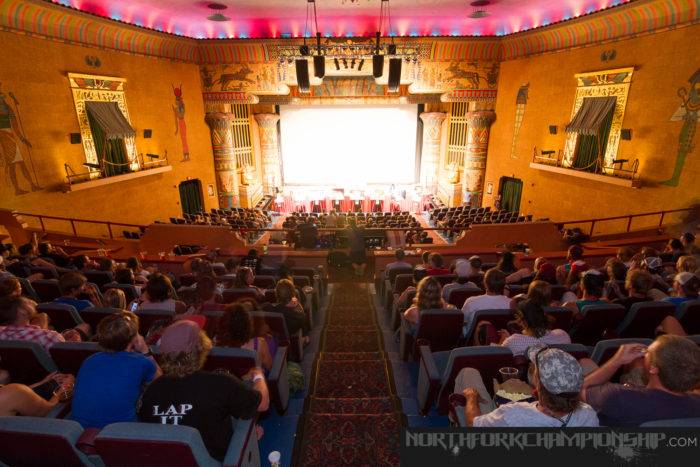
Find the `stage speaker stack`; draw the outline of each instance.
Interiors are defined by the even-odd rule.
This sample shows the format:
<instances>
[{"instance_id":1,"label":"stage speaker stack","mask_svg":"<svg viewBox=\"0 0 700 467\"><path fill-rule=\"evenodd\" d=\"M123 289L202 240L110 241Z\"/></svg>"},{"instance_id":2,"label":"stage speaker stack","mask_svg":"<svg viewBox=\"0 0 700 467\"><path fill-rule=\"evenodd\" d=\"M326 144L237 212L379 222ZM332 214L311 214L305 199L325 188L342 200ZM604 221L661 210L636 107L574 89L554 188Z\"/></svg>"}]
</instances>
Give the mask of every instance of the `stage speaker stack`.
<instances>
[{"instance_id":1,"label":"stage speaker stack","mask_svg":"<svg viewBox=\"0 0 700 467\"><path fill-rule=\"evenodd\" d=\"M325 77L325 57L320 55L313 56L314 68L314 76L321 79Z\"/></svg>"},{"instance_id":2,"label":"stage speaker stack","mask_svg":"<svg viewBox=\"0 0 700 467\"><path fill-rule=\"evenodd\" d=\"M310 86L309 73L308 62L305 58L303 59L297 59L295 62L297 82L299 91L305 93L310 93Z\"/></svg>"},{"instance_id":3,"label":"stage speaker stack","mask_svg":"<svg viewBox=\"0 0 700 467\"><path fill-rule=\"evenodd\" d=\"M397 92L399 89L401 76L402 58L391 58L389 61L389 69L388 86L389 92Z\"/></svg>"},{"instance_id":4,"label":"stage speaker stack","mask_svg":"<svg viewBox=\"0 0 700 467\"><path fill-rule=\"evenodd\" d=\"M373 73L373 78L379 78L383 75L384 61L384 55L374 55L372 59Z\"/></svg>"}]
</instances>

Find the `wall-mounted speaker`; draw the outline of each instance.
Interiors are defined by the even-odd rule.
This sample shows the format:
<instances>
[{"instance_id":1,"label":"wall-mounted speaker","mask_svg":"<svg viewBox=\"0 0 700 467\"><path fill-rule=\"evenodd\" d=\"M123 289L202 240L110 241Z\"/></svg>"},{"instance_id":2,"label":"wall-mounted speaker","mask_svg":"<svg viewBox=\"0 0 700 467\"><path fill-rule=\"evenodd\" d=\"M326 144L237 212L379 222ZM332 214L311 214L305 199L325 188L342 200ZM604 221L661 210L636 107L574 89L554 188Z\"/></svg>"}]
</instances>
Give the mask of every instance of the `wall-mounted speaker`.
<instances>
[{"instance_id":1,"label":"wall-mounted speaker","mask_svg":"<svg viewBox=\"0 0 700 467\"><path fill-rule=\"evenodd\" d=\"M147 139L152 137L152 130L150 129L144 129L143 132L143 137Z\"/></svg>"},{"instance_id":2,"label":"wall-mounted speaker","mask_svg":"<svg viewBox=\"0 0 700 467\"><path fill-rule=\"evenodd\" d=\"M624 140L630 141L632 138L632 130L630 129L621 129L620 137L623 141Z\"/></svg>"},{"instance_id":3,"label":"wall-mounted speaker","mask_svg":"<svg viewBox=\"0 0 700 467\"><path fill-rule=\"evenodd\" d=\"M373 78L379 78L383 75L384 61L384 55L373 55L372 61L373 71Z\"/></svg>"},{"instance_id":4,"label":"wall-mounted speaker","mask_svg":"<svg viewBox=\"0 0 700 467\"><path fill-rule=\"evenodd\" d=\"M556 135L557 133L557 126L555 125L549 125L549 133L552 135Z\"/></svg>"},{"instance_id":5,"label":"wall-mounted speaker","mask_svg":"<svg viewBox=\"0 0 700 467\"><path fill-rule=\"evenodd\" d=\"M313 57L314 69L314 76L318 78L324 78L325 74L325 56L317 55Z\"/></svg>"},{"instance_id":6,"label":"wall-mounted speaker","mask_svg":"<svg viewBox=\"0 0 700 467\"><path fill-rule=\"evenodd\" d=\"M81 134L79 133L70 133L70 143L73 144L80 144L81 142Z\"/></svg>"},{"instance_id":7,"label":"wall-mounted speaker","mask_svg":"<svg viewBox=\"0 0 700 467\"><path fill-rule=\"evenodd\" d=\"M305 93L310 92L310 85L308 63L307 59L299 59L295 61L296 74L298 86L299 91Z\"/></svg>"},{"instance_id":8,"label":"wall-mounted speaker","mask_svg":"<svg viewBox=\"0 0 700 467\"><path fill-rule=\"evenodd\" d=\"M401 76L402 60L401 58L391 58L389 61L389 69L388 86L389 92L397 92L399 89Z\"/></svg>"}]
</instances>

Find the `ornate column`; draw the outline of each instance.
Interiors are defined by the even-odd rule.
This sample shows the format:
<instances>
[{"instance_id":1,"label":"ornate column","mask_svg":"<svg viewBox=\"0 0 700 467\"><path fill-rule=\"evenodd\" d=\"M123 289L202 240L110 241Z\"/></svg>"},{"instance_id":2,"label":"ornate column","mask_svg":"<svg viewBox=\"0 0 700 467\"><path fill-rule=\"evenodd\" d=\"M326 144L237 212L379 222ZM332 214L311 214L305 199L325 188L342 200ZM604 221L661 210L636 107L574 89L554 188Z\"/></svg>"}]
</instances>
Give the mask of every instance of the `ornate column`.
<instances>
[{"instance_id":1,"label":"ornate column","mask_svg":"<svg viewBox=\"0 0 700 467\"><path fill-rule=\"evenodd\" d=\"M420 171L420 184L424 187L431 189L435 192L438 182L438 176L440 149L442 123L446 117L446 114L441 112L425 112L420 114L420 117L423 122L423 138Z\"/></svg>"},{"instance_id":2,"label":"ornate column","mask_svg":"<svg viewBox=\"0 0 700 467\"><path fill-rule=\"evenodd\" d=\"M262 171L262 176L264 192L268 194L272 193L275 187L281 187L282 183L282 179L281 162L279 156L279 145L277 127L277 123L280 117L276 114L264 113L254 115L259 126L260 132Z\"/></svg>"},{"instance_id":3,"label":"ornate column","mask_svg":"<svg viewBox=\"0 0 700 467\"><path fill-rule=\"evenodd\" d=\"M465 194L464 202L472 205L481 206L483 191L490 126L495 121L496 115L494 111L488 110L481 110L467 113L468 135L467 144L467 148L464 161L464 170L463 187Z\"/></svg>"},{"instance_id":4,"label":"ornate column","mask_svg":"<svg viewBox=\"0 0 700 467\"><path fill-rule=\"evenodd\" d=\"M239 205L239 183L236 164L236 157L234 152L231 122L234 118L233 114L221 112L213 112L205 114L205 120L210 128L214 159L214 164L219 200L219 206L222 208L229 208Z\"/></svg>"}]
</instances>

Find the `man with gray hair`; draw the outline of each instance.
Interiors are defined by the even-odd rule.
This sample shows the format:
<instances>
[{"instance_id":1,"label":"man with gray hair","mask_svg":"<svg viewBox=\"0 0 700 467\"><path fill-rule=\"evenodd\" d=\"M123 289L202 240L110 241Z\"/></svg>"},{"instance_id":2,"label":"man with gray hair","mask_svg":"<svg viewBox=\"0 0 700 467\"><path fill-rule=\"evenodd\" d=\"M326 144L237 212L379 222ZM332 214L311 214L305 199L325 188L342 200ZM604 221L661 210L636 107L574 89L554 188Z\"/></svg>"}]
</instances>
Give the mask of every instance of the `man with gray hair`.
<instances>
[{"instance_id":1,"label":"man with gray hair","mask_svg":"<svg viewBox=\"0 0 700 467\"><path fill-rule=\"evenodd\" d=\"M472 368L462 369L455 382L455 393L461 392L467 400L464 409L466 426L481 427L595 427L599 425L598 418L592 407L580 401L579 396L584 380L582 367L574 357L564 351L542 345L536 345L528 348L527 355L531 363L531 382L534 388L537 400L530 402L525 401L502 404L493 411L493 404L478 372Z\"/></svg>"},{"instance_id":2,"label":"man with gray hair","mask_svg":"<svg viewBox=\"0 0 700 467\"><path fill-rule=\"evenodd\" d=\"M469 290L480 290L480 288L474 283L468 280L474 273L471 264L466 259L458 259L455 264L454 269L454 273L457 277L453 282L445 285L442 290L442 296L445 301L448 301L450 292L454 291Z\"/></svg>"}]
</instances>

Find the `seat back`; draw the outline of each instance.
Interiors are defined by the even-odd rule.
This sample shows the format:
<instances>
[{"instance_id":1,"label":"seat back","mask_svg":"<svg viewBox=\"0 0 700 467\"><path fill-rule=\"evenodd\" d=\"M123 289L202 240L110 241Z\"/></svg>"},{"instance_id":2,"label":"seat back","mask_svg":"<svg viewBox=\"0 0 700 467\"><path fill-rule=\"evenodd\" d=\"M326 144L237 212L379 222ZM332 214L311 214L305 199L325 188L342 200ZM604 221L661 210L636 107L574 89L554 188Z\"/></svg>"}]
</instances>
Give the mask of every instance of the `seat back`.
<instances>
[{"instance_id":1,"label":"seat back","mask_svg":"<svg viewBox=\"0 0 700 467\"><path fill-rule=\"evenodd\" d=\"M83 321L89 324L94 332L102 319L106 316L110 315L114 313L122 311L122 310L115 308L107 308L88 308L80 312L80 316Z\"/></svg>"},{"instance_id":2,"label":"seat back","mask_svg":"<svg viewBox=\"0 0 700 467\"><path fill-rule=\"evenodd\" d=\"M498 329L505 329L508 322L514 319L514 315L511 309L495 309L493 310L478 310L473 314L465 333L465 342L469 345L473 338L474 333L479 322L483 321L487 321L494 325Z\"/></svg>"},{"instance_id":3,"label":"seat back","mask_svg":"<svg viewBox=\"0 0 700 467\"><path fill-rule=\"evenodd\" d=\"M411 275L411 281L412 283L413 272L413 268L407 267L397 267L389 270L387 277L392 285L396 284L397 276L402 275Z\"/></svg>"},{"instance_id":4,"label":"seat back","mask_svg":"<svg viewBox=\"0 0 700 467\"><path fill-rule=\"evenodd\" d=\"M591 359L600 366L612 357L622 345L634 343L639 343L649 346L653 341L652 339L644 338L623 338L621 339L611 339L598 341L591 354Z\"/></svg>"},{"instance_id":5,"label":"seat back","mask_svg":"<svg viewBox=\"0 0 700 467\"><path fill-rule=\"evenodd\" d=\"M672 419L662 420L658 420L642 423L639 427L652 427L656 428L665 427L700 427L700 417L696 417L694 418Z\"/></svg>"},{"instance_id":6,"label":"seat back","mask_svg":"<svg viewBox=\"0 0 700 467\"><path fill-rule=\"evenodd\" d=\"M571 309L564 307L544 307L545 316L550 320L550 329L561 329L567 331L569 330L573 313Z\"/></svg>"},{"instance_id":7,"label":"seat back","mask_svg":"<svg viewBox=\"0 0 700 467\"><path fill-rule=\"evenodd\" d=\"M25 278L20 277L16 277L19 282L20 282L23 296L30 299L35 301L38 303L42 301L37 294L30 282Z\"/></svg>"},{"instance_id":8,"label":"seat back","mask_svg":"<svg viewBox=\"0 0 700 467\"><path fill-rule=\"evenodd\" d=\"M440 284L442 288L446 285L455 281L457 277L455 274L440 274L442 275L437 275L433 276Z\"/></svg>"},{"instance_id":9,"label":"seat back","mask_svg":"<svg viewBox=\"0 0 700 467\"><path fill-rule=\"evenodd\" d=\"M127 304L137 299L139 295L135 286L130 284L121 284L110 282L102 287L103 291L106 291L110 289L116 289L124 291L126 302Z\"/></svg>"},{"instance_id":10,"label":"seat back","mask_svg":"<svg viewBox=\"0 0 700 467\"><path fill-rule=\"evenodd\" d=\"M48 374L57 370L56 366L43 346L35 342L16 340L0 340L0 364L2 368L10 373L11 382L26 384L33 384L41 380Z\"/></svg>"},{"instance_id":11,"label":"seat back","mask_svg":"<svg viewBox=\"0 0 700 467\"><path fill-rule=\"evenodd\" d=\"M71 420L39 417L15 416L0 417L0 464L16 467L43 466L57 467L72 466L89 466L93 465L85 455L76 449L75 444L84 430L79 423Z\"/></svg>"},{"instance_id":12,"label":"seat back","mask_svg":"<svg viewBox=\"0 0 700 467\"><path fill-rule=\"evenodd\" d=\"M38 296L42 302L50 302L58 298L62 295L59 287L57 279L40 279L32 282L32 286Z\"/></svg>"},{"instance_id":13,"label":"seat back","mask_svg":"<svg viewBox=\"0 0 700 467\"><path fill-rule=\"evenodd\" d=\"M448 297L448 302L456 307L461 309L466 299L473 296L477 296L482 295L484 291L480 289L459 289L455 290L450 290Z\"/></svg>"},{"instance_id":14,"label":"seat back","mask_svg":"<svg viewBox=\"0 0 700 467\"><path fill-rule=\"evenodd\" d=\"M157 310L141 309L134 312L139 318L139 331L141 335L146 336L150 328L156 321L165 320L172 320L175 311Z\"/></svg>"},{"instance_id":15,"label":"seat back","mask_svg":"<svg viewBox=\"0 0 700 467\"><path fill-rule=\"evenodd\" d=\"M89 282L96 284L98 288L102 289L103 286L114 281L112 273L105 271L92 270L90 271L85 271L83 274Z\"/></svg>"},{"instance_id":16,"label":"seat back","mask_svg":"<svg viewBox=\"0 0 700 467\"><path fill-rule=\"evenodd\" d=\"M567 288L563 285L551 285L550 290L550 296L551 300L556 301L560 301L563 295L567 290Z\"/></svg>"},{"instance_id":17,"label":"seat back","mask_svg":"<svg viewBox=\"0 0 700 467\"><path fill-rule=\"evenodd\" d=\"M60 373L76 375L82 364L87 358L101 350L96 342L66 342L54 344L49 350L50 356L56 365Z\"/></svg>"},{"instance_id":18,"label":"seat back","mask_svg":"<svg viewBox=\"0 0 700 467\"><path fill-rule=\"evenodd\" d=\"M700 334L700 300L691 300L681 303L678 307L675 316L679 321L687 334Z\"/></svg>"},{"instance_id":19,"label":"seat back","mask_svg":"<svg viewBox=\"0 0 700 467\"><path fill-rule=\"evenodd\" d=\"M281 313L260 311L255 311L251 313L253 319L254 329L260 329L261 325L266 325L279 344L284 341L290 342L290 337L284 317Z\"/></svg>"},{"instance_id":20,"label":"seat back","mask_svg":"<svg viewBox=\"0 0 700 467\"><path fill-rule=\"evenodd\" d=\"M513 297L519 294L526 293L527 293L528 287L528 286L523 285L509 284L505 286L506 294L509 297Z\"/></svg>"},{"instance_id":21,"label":"seat back","mask_svg":"<svg viewBox=\"0 0 700 467\"><path fill-rule=\"evenodd\" d=\"M294 276L304 276L308 277L309 281L313 283L314 276L316 275L316 271L312 268L305 268L295 267L291 269Z\"/></svg>"},{"instance_id":22,"label":"seat back","mask_svg":"<svg viewBox=\"0 0 700 467\"><path fill-rule=\"evenodd\" d=\"M50 320L50 324L57 332L63 332L64 330L73 328L79 324L82 324L84 321L73 306L61 303L42 303L37 306L37 311L47 314Z\"/></svg>"},{"instance_id":23,"label":"seat back","mask_svg":"<svg viewBox=\"0 0 700 467\"><path fill-rule=\"evenodd\" d=\"M185 273L187 274L182 274L178 276L178 280L181 286L186 287L192 286L196 281L196 276L192 273Z\"/></svg>"},{"instance_id":24,"label":"seat back","mask_svg":"<svg viewBox=\"0 0 700 467\"><path fill-rule=\"evenodd\" d=\"M224 371L239 378L246 374L250 369L259 365L256 352L248 349L220 347L213 347L204 365L203 369L207 371Z\"/></svg>"},{"instance_id":25,"label":"seat back","mask_svg":"<svg viewBox=\"0 0 700 467\"><path fill-rule=\"evenodd\" d=\"M572 341L586 345L595 345L598 341L603 340L606 333L616 330L626 314L626 310L622 305L610 304L604 305L588 305L584 307L579 316L573 322L569 333Z\"/></svg>"},{"instance_id":26,"label":"seat back","mask_svg":"<svg viewBox=\"0 0 700 467\"><path fill-rule=\"evenodd\" d=\"M432 352L440 351L451 350L457 346L462 334L463 314L461 310L445 309L439 310L425 310L420 312L415 340L424 339L428 341Z\"/></svg>"},{"instance_id":27,"label":"seat back","mask_svg":"<svg viewBox=\"0 0 700 467\"><path fill-rule=\"evenodd\" d=\"M58 275L56 269L52 267L47 267L31 266L29 269L32 274L38 273L42 274L44 279L58 279Z\"/></svg>"},{"instance_id":28,"label":"seat back","mask_svg":"<svg viewBox=\"0 0 700 467\"><path fill-rule=\"evenodd\" d=\"M169 425L145 423L114 423L105 427L95 439L95 447L100 457L107 467L118 466L136 465L144 467L159 467L169 465L174 465L190 467L222 465L211 458L205 447L200 434L196 428L179 425Z\"/></svg>"},{"instance_id":29,"label":"seat back","mask_svg":"<svg viewBox=\"0 0 700 467\"><path fill-rule=\"evenodd\" d=\"M253 285L263 289L274 289L276 284L275 277L270 275L255 275Z\"/></svg>"},{"instance_id":30,"label":"seat back","mask_svg":"<svg viewBox=\"0 0 700 467\"><path fill-rule=\"evenodd\" d=\"M511 351L507 347L495 346L473 346L454 349L450 352L445 370L442 376L441 386L438 401L438 413L444 415L448 413L448 400L453 391L456 377L463 368L474 368L479 372L489 393L493 395L493 387L492 382L494 378L498 379L500 368L514 366L514 359Z\"/></svg>"},{"instance_id":31,"label":"seat back","mask_svg":"<svg viewBox=\"0 0 700 467\"><path fill-rule=\"evenodd\" d=\"M620 325L617 330L617 334L622 338L635 337L653 338L656 334L655 330L667 316L671 316L675 313L676 309L673 304L664 302L642 302L633 304Z\"/></svg>"},{"instance_id":32,"label":"seat back","mask_svg":"<svg viewBox=\"0 0 700 467\"><path fill-rule=\"evenodd\" d=\"M405 289L413 285L413 274L398 274L395 278L394 287L392 292L399 295L405 291Z\"/></svg>"},{"instance_id":33,"label":"seat back","mask_svg":"<svg viewBox=\"0 0 700 467\"><path fill-rule=\"evenodd\" d=\"M251 289L224 289L222 295L222 301L225 303L232 303L238 300L245 298L249 298L256 299L257 297L255 291Z\"/></svg>"},{"instance_id":34,"label":"seat back","mask_svg":"<svg viewBox=\"0 0 700 467\"><path fill-rule=\"evenodd\" d=\"M294 276L293 277L294 285L299 288L301 288L311 286L312 283L308 276L302 275L296 275Z\"/></svg>"},{"instance_id":35,"label":"seat back","mask_svg":"<svg viewBox=\"0 0 700 467\"><path fill-rule=\"evenodd\" d=\"M550 345L547 347L556 348L562 350L568 353L578 360L584 358L590 358L590 353L589 348L581 344L573 343L571 344L558 344Z\"/></svg>"}]
</instances>

